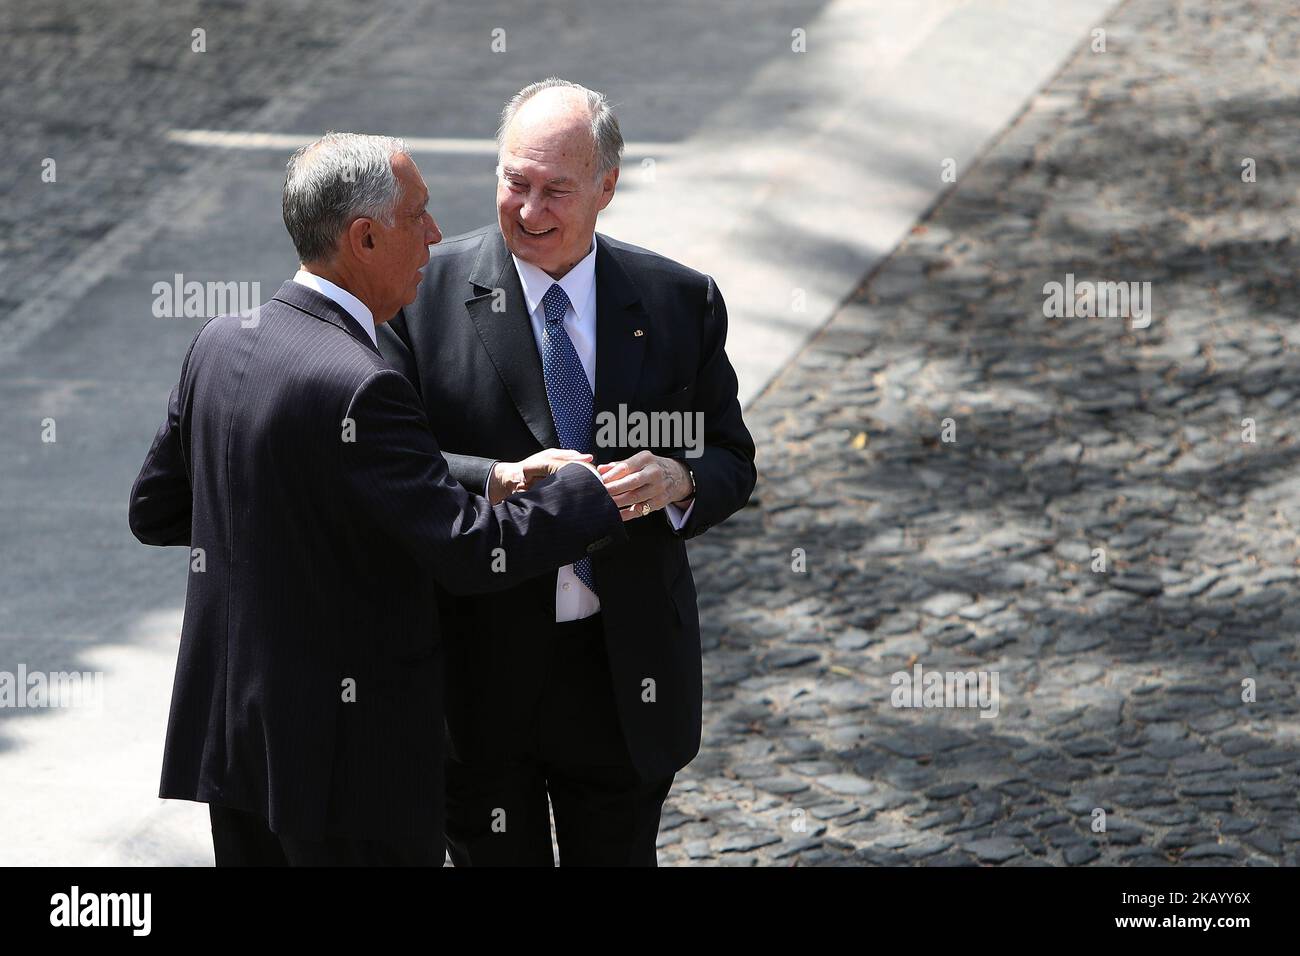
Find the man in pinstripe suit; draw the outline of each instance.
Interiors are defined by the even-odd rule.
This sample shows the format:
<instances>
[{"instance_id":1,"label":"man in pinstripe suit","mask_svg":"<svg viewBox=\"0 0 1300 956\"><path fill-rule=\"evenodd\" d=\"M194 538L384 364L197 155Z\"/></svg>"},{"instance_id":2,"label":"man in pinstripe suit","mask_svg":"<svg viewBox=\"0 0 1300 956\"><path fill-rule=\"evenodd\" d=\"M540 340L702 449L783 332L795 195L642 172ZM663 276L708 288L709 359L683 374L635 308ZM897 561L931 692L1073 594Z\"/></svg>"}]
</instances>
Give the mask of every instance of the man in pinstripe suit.
<instances>
[{"instance_id":1,"label":"man in pinstripe suit","mask_svg":"<svg viewBox=\"0 0 1300 956\"><path fill-rule=\"evenodd\" d=\"M188 546L192 560L159 796L209 803L217 865L428 864L443 863L442 653L434 585L459 595L505 588L582 558L626 536L615 504L585 455L555 450L507 465L505 478L519 494L492 504L452 480L415 391L376 349L376 328L413 299L438 228L426 210L428 191L403 142L387 138L331 133L291 158L283 196L283 216L302 263L301 271L250 317L220 316L206 323L191 345L163 422L131 492L130 527L145 544Z\"/></svg>"}]
</instances>

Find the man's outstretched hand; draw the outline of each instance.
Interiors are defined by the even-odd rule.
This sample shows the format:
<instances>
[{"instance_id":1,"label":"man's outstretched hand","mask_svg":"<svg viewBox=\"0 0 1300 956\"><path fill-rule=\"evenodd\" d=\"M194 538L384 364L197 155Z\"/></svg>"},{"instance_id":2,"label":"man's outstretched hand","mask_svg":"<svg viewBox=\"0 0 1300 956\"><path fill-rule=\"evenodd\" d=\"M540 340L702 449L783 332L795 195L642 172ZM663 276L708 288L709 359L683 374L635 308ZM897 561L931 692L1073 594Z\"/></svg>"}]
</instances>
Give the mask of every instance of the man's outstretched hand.
<instances>
[{"instance_id":1,"label":"man's outstretched hand","mask_svg":"<svg viewBox=\"0 0 1300 956\"><path fill-rule=\"evenodd\" d=\"M510 495L527 490L538 479L554 474L563 466L574 462L591 463L593 455L566 449L545 449L519 462L497 462L493 467L488 490L489 501L495 505Z\"/></svg>"}]
</instances>

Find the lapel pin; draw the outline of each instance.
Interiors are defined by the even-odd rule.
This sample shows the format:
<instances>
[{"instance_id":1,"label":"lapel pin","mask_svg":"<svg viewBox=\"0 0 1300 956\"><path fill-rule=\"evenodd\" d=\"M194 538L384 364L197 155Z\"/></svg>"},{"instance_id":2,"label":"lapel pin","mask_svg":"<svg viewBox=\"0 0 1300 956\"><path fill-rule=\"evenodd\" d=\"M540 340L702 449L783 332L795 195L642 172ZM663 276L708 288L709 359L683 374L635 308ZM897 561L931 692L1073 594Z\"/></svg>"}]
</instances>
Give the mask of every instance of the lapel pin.
<instances>
[{"instance_id":1,"label":"lapel pin","mask_svg":"<svg viewBox=\"0 0 1300 956\"><path fill-rule=\"evenodd\" d=\"M637 329L633 332L635 337L640 337L644 335L643 329Z\"/></svg>"}]
</instances>

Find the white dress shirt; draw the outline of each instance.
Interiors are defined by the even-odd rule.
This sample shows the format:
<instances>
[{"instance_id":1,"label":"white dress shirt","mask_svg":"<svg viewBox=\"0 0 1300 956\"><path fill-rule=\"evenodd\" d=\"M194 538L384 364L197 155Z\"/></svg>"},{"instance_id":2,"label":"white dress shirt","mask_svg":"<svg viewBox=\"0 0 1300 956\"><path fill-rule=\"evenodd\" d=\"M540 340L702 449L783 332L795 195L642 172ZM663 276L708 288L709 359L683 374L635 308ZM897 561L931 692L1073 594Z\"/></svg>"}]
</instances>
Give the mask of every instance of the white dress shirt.
<instances>
[{"instance_id":1,"label":"white dress shirt","mask_svg":"<svg viewBox=\"0 0 1300 956\"><path fill-rule=\"evenodd\" d=\"M332 300L343 308L362 328L377 347L377 333L371 310L350 292L323 278L300 268L293 278L294 282L310 288Z\"/></svg>"},{"instance_id":2,"label":"white dress shirt","mask_svg":"<svg viewBox=\"0 0 1300 956\"><path fill-rule=\"evenodd\" d=\"M525 297L536 345L540 357L546 320L542 299L552 285L558 282L571 303L562 321L595 395L595 379L597 312L595 273L596 246L593 238L591 251L560 279L553 279L541 269L512 255ZM556 622L564 622L585 618L601 610L598 598L574 573L572 565L566 565L558 571L556 593ZM681 530L695 505L693 500L685 510L671 503L664 508L667 519L675 530Z\"/></svg>"}]
</instances>

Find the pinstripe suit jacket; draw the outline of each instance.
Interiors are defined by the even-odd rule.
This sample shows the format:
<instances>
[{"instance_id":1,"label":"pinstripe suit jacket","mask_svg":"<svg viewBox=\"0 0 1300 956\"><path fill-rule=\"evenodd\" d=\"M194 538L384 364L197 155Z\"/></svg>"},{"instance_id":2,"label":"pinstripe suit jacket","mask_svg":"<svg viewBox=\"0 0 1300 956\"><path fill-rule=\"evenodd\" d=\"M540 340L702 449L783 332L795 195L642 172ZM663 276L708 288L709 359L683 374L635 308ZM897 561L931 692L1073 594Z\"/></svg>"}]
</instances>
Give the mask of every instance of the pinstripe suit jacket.
<instances>
[{"instance_id":1,"label":"pinstripe suit jacket","mask_svg":"<svg viewBox=\"0 0 1300 956\"><path fill-rule=\"evenodd\" d=\"M130 529L145 544L190 546L192 558L159 796L216 803L262 813L275 832L308 838L334 836L383 839L441 835L443 717L441 646L434 583L456 595L507 588L626 537L616 509L599 481L585 468L567 467L529 492L493 507L452 480L418 398L406 378L389 367L364 331L333 300L288 281L249 327L236 315L212 318L194 338L166 414L130 496Z\"/></svg>"}]
</instances>

